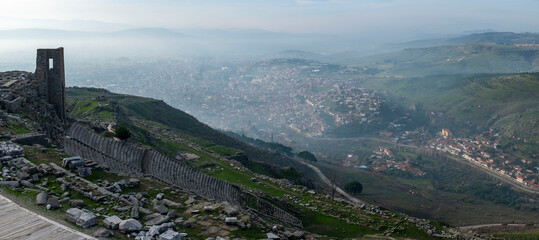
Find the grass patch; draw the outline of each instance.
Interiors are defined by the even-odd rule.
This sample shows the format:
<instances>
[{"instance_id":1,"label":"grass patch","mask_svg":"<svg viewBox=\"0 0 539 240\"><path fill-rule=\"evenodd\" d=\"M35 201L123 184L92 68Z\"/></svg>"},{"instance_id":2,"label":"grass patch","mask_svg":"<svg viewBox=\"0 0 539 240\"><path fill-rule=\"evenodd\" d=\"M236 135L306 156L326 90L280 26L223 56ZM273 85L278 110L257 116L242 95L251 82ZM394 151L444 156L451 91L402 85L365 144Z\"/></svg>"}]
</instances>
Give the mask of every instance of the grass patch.
<instances>
[{"instance_id":1,"label":"grass patch","mask_svg":"<svg viewBox=\"0 0 539 240\"><path fill-rule=\"evenodd\" d=\"M31 146L24 146L25 152L25 157L31 162L37 165L44 164L54 163L60 166L62 166L62 159L71 156L63 152L61 152L56 150L52 148L47 149L47 150L48 151L44 152L38 150L37 147Z\"/></svg>"},{"instance_id":2,"label":"grass patch","mask_svg":"<svg viewBox=\"0 0 539 240\"><path fill-rule=\"evenodd\" d=\"M26 127L24 124L8 118L7 121L7 125L4 127L0 128L0 131L5 133L9 132L16 135L21 134L25 134L33 132L27 128Z\"/></svg>"},{"instance_id":3,"label":"grass patch","mask_svg":"<svg viewBox=\"0 0 539 240\"><path fill-rule=\"evenodd\" d=\"M374 231L368 228L350 224L344 221L325 215L321 214L311 211L306 211L305 216L302 220L306 230L314 233L333 237L340 238L352 238L361 237L367 234L375 233Z\"/></svg>"},{"instance_id":4,"label":"grass patch","mask_svg":"<svg viewBox=\"0 0 539 240\"><path fill-rule=\"evenodd\" d=\"M526 230L520 230L512 232L500 232L492 234L494 236L498 238L509 239L520 240L524 240L539 239L539 229L530 229Z\"/></svg>"}]
</instances>

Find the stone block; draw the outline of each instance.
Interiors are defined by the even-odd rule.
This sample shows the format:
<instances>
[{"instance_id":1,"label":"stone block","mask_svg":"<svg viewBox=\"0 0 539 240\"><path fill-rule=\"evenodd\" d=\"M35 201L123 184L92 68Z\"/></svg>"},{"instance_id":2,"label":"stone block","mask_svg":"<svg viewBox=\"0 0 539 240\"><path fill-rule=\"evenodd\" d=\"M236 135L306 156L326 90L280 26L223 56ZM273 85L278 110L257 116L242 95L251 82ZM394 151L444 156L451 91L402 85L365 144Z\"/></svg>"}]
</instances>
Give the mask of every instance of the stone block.
<instances>
[{"instance_id":1,"label":"stone block","mask_svg":"<svg viewBox=\"0 0 539 240\"><path fill-rule=\"evenodd\" d=\"M161 214L159 213L154 213L147 215L143 217L143 220L146 220L144 221L149 220L155 218L159 216L161 216Z\"/></svg>"},{"instance_id":2,"label":"stone block","mask_svg":"<svg viewBox=\"0 0 539 240\"><path fill-rule=\"evenodd\" d=\"M89 228L95 225L96 225L97 221L96 220L96 216L92 213L83 211L79 217L76 221L76 224L86 229L87 228Z\"/></svg>"},{"instance_id":3,"label":"stone block","mask_svg":"<svg viewBox=\"0 0 539 240\"><path fill-rule=\"evenodd\" d=\"M30 179L30 174L26 171L19 171L18 174L19 179L23 180L27 180Z\"/></svg>"},{"instance_id":4,"label":"stone block","mask_svg":"<svg viewBox=\"0 0 539 240\"><path fill-rule=\"evenodd\" d=\"M134 219L128 219L120 222L119 226L119 230L122 232L131 232L138 231L142 229L142 224L138 221Z\"/></svg>"},{"instance_id":5,"label":"stone block","mask_svg":"<svg viewBox=\"0 0 539 240\"><path fill-rule=\"evenodd\" d=\"M58 197L53 196L49 198L48 197L47 204L47 209L55 209L60 207L60 205Z\"/></svg>"},{"instance_id":6,"label":"stone block","mask_svg":"<svg viewBox=\"0 0 539 240\"><path fill-rule=\"evenodd\" d=\"M87 167L78 167L77 170L79 176L84 178L90 176L92 173L91 168Z\"/></svg>"},{"instance_id":7,"label":"stone block","mask_svg":"<svg viewBox=\"0 0 539 240\"><path fill-rule=\"evenodd\" d=\"M167 214L168 217L172 219L173 218L177 217L178 215L178 213L174 210L170 210Z\"/></svg>"},{"instance_id":8,"label":"stone block","mask_svg":"<svg viewBox=\"0 0 539 240\"><path fill-rule=\"evenodd\" d=\"M237 216L239 213L238 208L234 206L228 205L226 206L225 207L223 211L228 215L231 216Z\"/></svg>"},{"instance_id":9,"label":"stone block","mask_svg":"<svg viewBox=\"0 0 539 240\"><path fill-rule=\"evenodd\" d=\"M0 186L3 187L10 187L15 188L20 186L19 181L0 181Z\"/></svg>"},{"instance_id":10,"label":"stone block","mask_svg":"<svg viewBox=\"0 0 539 240\"><path fill-rule=\"evenodd\" d=\"M158 204L154 206L154 209L158 212L162 214L166 214L169 210L164 204Z\"/></svg>"},{"instance_id":11,"label":"stone block","mask_svg":"<svg viewBox=\"0 0 539 240\"><path fill-rule=\"evenodd\" d=\"M104 226L110 229L117 229L122 221L118 216L114 215L114 216L107 217L103 222Z\"/></svg>"},{"instance_id":12,"label":"stone block","mask_svg":"<svg viewBox=\"0 0 539 240\"><path fill-rule=\"evenodd\" d=\"M146 222L145 221L145 225L149 225L147 226L154 225L158 225L166 222L170 220L171 218L165 215L160 215L156 217Z\"/></svg>"},{"instance_id":13,"label":"stone block","mask_svg":"<svg viewBox=\"0 0 539 240\"><path fill-rule=\"evenodd\" d=\"M104 228L100 228L94 232L93 235L93 236L98 238L101 239L110 237L114 235L112 232Z\"/></svg>"},{"instance_id":14,"label":"stone block","mask_svg":"<svg viewBox=\"0 0 539 240\"><path fill-rule=\"evenodd\" d=\"M195 200L193 196L191 196L184 202L186 205L193 204L195 203Z\"/></svg>"},{"instance_id":15,"label":"stone block","mask_svg":"<svg viewBox=\"0 0 539 240\"><path fill-rule=\"evenodd\" d=\"M159 235L159 240L181 240L181 236L180 233L173 231L169 229L165 232Z\"/></svg>"},{"instance_id":16,"label":"stone block","mask_svg":"<svg viewBox=\"0 0 539 240\"><path fill-rule=\"evenodd\" d=\"M228 225L235 225L239 222L238 221L237 217L226 217L225 219L225 223Z\"/></svg>"},{"instance_id":17,"label":"stone block","mask_svg":"<svg viewBox=\"0 0 539 240\"><path fill-rule=\"evenodd\" d=\"M71 222L73 222L75 223L76 221L80 216L83 212L83 211L77 208L71 208L66 211L66 219Z\"/></svg>"},{"instance_id":18,"label":"stone block","mask_svg":"<svg viewBox=\"0 0 539 240\"><path fill-rule=\"evenodd\" d=\"M302 239L305 238L305 232L298 230L293 233L294 238L298 239Z\"/></svg>"},{"instance_id":19,"label":"stone block","mask_svg":"<svg viewBox=\"0 0 539 240\"><path fill-rule=\"evenodd\" d=\"M136 188L140 186L140 180L136 178L130 178L128 181L128 186L134 188Z\"/></svg>"},{"instance_id":20,"label":"stone block","mask_svg":"<svg viewBox=\"0 0 539 240\"><path fill-rule=\"evenodd\" d=\"M39 205L45 205L47 203L48 197L47 193L43 191L39 193L36 197L36 204Z\"/></svg>"},{"instance_id":21,"label":"stone block","mask_svg":"<svg viewBox=\"0 0 539 240\"><path fill-rule=\"evenodd\" d=\"M134 205L131 210L131 218L138 219L139 217L139 208L138 204L134 204Z\"/></svg>"},{"instance_id":22,"label":"stone block","mask_svg":"<svg viewBox=\"0 0 539 240\"><path fill-rule=\"evenodd\" d=\"M271 233L267 233L267 238L270 239L280 239L280 237L275 234L270 232Z\"/></svg>"},{"instance_id":23,"label":"stone block","mask_svg":"<svg viewBox=\"0 0 539 240\"><path fill-rule=\"evenodd\" d=\"M71 157L65 158L62 160L62 167L67 168L71 167L70 166L70 163L73 161L80 161L83 159L79 156L75 156Z\"/></svg>"},{"instance_id":24,"label":"stone block","mask_svg":"<svg viewBox=\"0 0 539 240\"><path fill-rule=\"evenodd\" d=\"M163 204L164 204L168 207L178 208L182 208L184 206L180 203L179 203L172 201L168 199L165 199L161 200Z\"/></svg>"},{"instance_id":25,"label":"stone block","mask_svg":"<svg viewBox=\"0 0 539 240\"><path fill-rule=\"evenodd\" d=\"M162 200L164 197L164 193L159 193L158 195L157 193L156 199L158 200Z\"/></svg>"},{"instance_id":26,"label":"stone block","mask_svg":"<svg viewBox=\"0 0 539 240\"><path fill-rule=\"evenodd\" d=\"M69 201L69 205L73 207L83 207L85 204L83 200L78 199L74 199Z\"/></svg>"}]
</instances>

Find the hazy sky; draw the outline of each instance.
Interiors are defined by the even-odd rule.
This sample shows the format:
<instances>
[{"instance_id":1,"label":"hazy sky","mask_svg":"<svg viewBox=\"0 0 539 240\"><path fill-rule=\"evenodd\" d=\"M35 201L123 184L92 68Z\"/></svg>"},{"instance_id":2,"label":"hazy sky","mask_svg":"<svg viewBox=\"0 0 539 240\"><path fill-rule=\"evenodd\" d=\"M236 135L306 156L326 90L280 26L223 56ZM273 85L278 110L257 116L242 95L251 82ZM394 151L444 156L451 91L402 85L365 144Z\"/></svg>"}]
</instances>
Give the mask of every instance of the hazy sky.
<instances>
[{"instance_id":1,"label":"hazy sky","mask_svg":"<svg viewBox=\"0 0 539 240\"><path fill-rule=\"evenodd\" d=\"M123 28L140 27L189 28L256 28L274 31L342 34L347 33L355 35L383 33L410 34L443 34L474 30L493 29L498 31L539 32L539 0L355 0L204 0L45 0L0 0L0 29L25 28L57 28L87 30L117 30Z\"/></svg>"}]
</instances>

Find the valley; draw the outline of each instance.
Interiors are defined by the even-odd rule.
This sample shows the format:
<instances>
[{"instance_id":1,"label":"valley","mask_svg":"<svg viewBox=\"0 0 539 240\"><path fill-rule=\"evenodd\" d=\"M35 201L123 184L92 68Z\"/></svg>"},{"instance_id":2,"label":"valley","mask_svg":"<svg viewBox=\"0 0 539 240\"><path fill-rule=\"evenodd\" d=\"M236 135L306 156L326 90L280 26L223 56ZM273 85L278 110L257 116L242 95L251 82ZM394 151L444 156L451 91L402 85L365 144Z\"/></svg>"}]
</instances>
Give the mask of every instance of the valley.
<instances>
[{"instance_id":1,"label":"valley","mask_svg":"<svg viewBox=\"0 0 539 240\"><path fill-rule=\"evenodd\" d=\"M284 58L255 61L237 61L182 59L155 60L142 62L132 59L93 66L105 69L101 72L92 72L79 68L72 69L73 85L100 87L124 93L154 97L186 111L211 126L268 142L290 146L296 152L307 150L314 153L320 161L316 164L328 177L335 172L350 172L336 181L341 188L348 182L356 180L373 184L364 184L364 195L371 191L378 192L365 199L395 210L422 217L434 218L455 225L469 225L497 222L534 222L539 215L535 201L539 172L538 166L537 122L539 79L537 73L520 73L534 70L536 46L521 46L496 43L465 43L461 45L436 46L428 48L413 49L372 57L359 61L323 62L325 57L289 51ZM417 153L396 148L397 145L425 148ZM378 179L386 184L379 185L367 179ZM127 84L131 79L141 79L133 84ZM405 202L421 202L420 207ZM443 136L442 129L450 133ZM383 63L384 58L392 61Z\"/></svg>"},{"instance_id":2,"label":"valley","mask_svg":"<svg viewBox=\"0 0 539 240\"><path fill-rule=\"evenodd\" d=\"M158 208L159 192L165 192L175 212L166 218L177 225L171 229L193 236L260 238L275 233L290 239L294 231L305 231L301 238L322 238L387 237L427 239L432 237L453 238L462 235L470 239L483 237L478 232L503 236L521 228L534 236L539 217L539 101L538 46L532 42L535 34L483 33L448 39L403 43L413 47L366 57L350 52L338 54L320 54L289 50L262 57L128 57L106 58L95 61L76 59L66 65L66 88L56 92L43 90L57 85L42 86L34 81L54 72L58 64L36 69L36 73L17 71L0 73L1 103L0 139L21 144L27 159L20 156L4 161L2 193L25 202L38 197L37 191L54 182L48 193L53 197L73 195L80 198L97 214L98 226L104 226L104 218L114 214L123 218L150 218ZM59 184L76 185L59 177L62 173L71 182L77 173L88 186L107 189L94 194L75 189L58 191ZM139 187L126 186L133 193L113 195L112 181L132 181L143 179ZM69 156L80 156L90 170L71 170L63 162ZM244 209L234 223L227 222L230 207ZM32 177L33 184L25 184L27 168L34 168L44 176ZM67 208L66 204L55 208L50 215L58 219ZM346 187L355 182L362 188L354 195ZM504 232L489 230L491 226L503 226ZM97 208L104 201L117 207ZM49 142L34 144L35 138ZM143 224L149 228L153 222L147 221ZM142 198L143 193L156 201Z\"/></svg>"}]
</instances>

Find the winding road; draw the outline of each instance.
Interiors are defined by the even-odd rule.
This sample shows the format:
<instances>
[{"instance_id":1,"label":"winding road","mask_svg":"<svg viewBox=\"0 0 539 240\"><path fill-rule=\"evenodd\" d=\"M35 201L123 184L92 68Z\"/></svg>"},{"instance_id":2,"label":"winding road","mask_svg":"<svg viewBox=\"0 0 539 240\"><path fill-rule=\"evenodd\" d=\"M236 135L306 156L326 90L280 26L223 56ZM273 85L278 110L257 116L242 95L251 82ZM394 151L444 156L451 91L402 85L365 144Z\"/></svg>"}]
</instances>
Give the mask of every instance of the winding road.
<instances>
[{"instance_id":1,"label":"winding road","mask_svg":"<svg viewBox=\"0 0 539 240\"><path fill-rule=\"evenodd\" d=\"M319 176L328 186L332 187L334 186L332 182L315 166L305 162L302 161L298 161L301 163L308 166L309 167L315 171ZM336 191L342 195L355 204L361 205L366 203L352 196L337 186L335 184L336 190Z\"/></svg>"}]
</instances>

